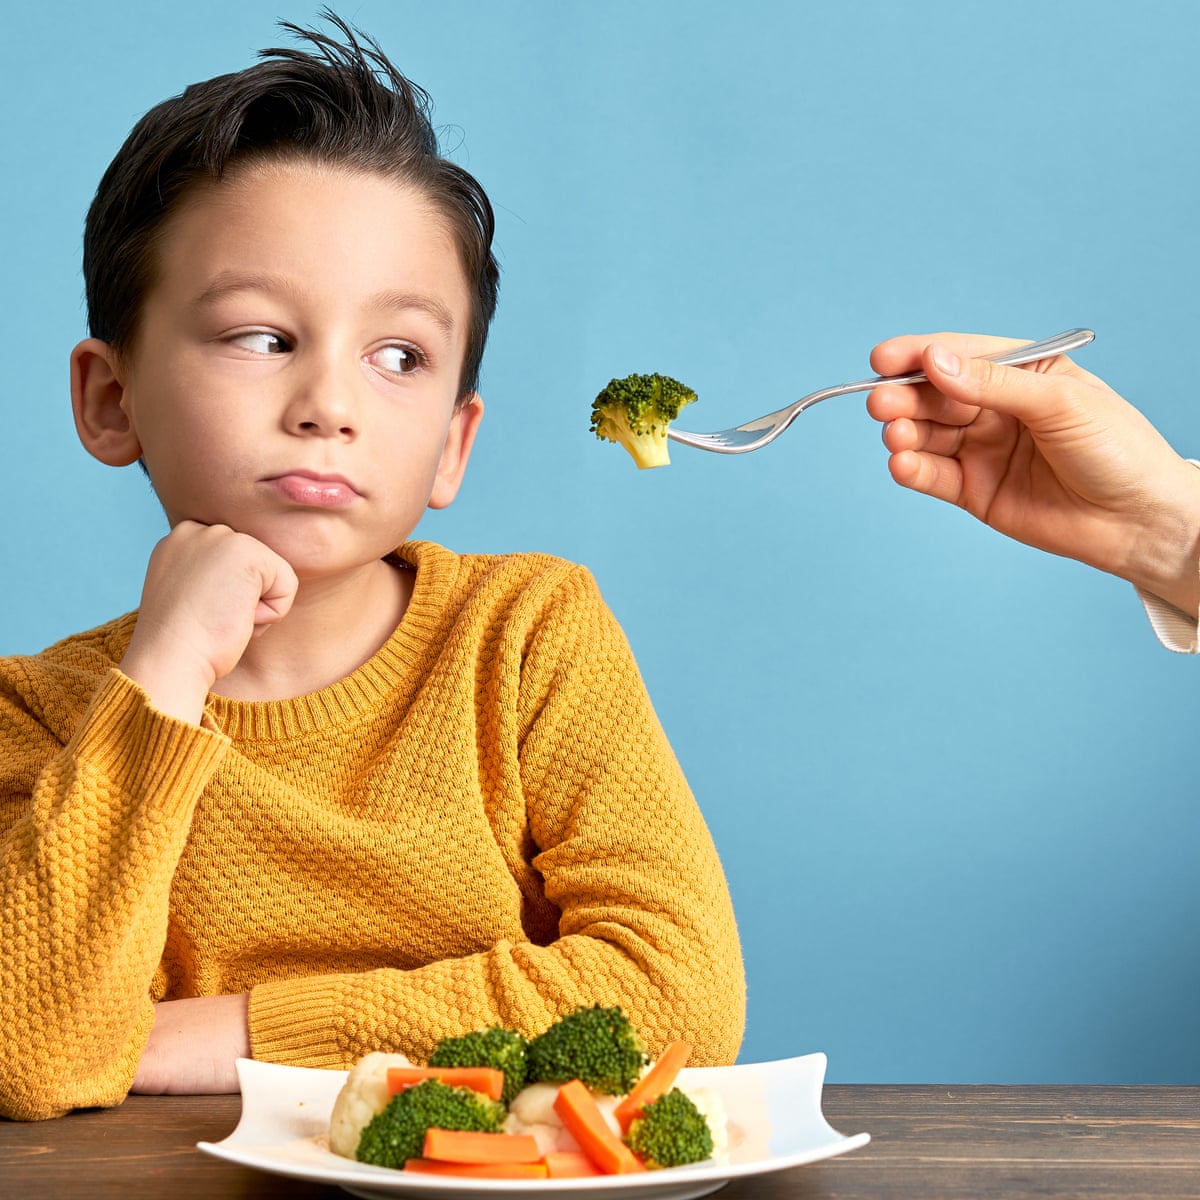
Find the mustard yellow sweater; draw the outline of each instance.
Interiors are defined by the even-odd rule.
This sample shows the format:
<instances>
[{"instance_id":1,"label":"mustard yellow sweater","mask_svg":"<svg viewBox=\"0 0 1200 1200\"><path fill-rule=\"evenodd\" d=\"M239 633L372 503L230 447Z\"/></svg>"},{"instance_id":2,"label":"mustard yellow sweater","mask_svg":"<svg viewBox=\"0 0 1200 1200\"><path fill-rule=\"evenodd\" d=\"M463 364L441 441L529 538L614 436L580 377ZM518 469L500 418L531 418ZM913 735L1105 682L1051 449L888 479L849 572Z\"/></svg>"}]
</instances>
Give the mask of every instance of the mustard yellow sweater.
<instances>
[{"instance_id":1,"label":"mustard yellow sweater","mask_svg":"<svg viewBox=\"0 0 1200 1200\"><path fill-rule=\"evenodd\" d=\"M697 1063L728 1063L735 1058L744 1024L744 980L729 895L712 842L644 691L627 644L586 570L545 556L462 556L416 541L398 551L417 570L410 608L389 642L359 670L324 690L293 700L254 704L211 696L202 728L167 718L117 668L137 618L132 614L34 655L0 662L0 1114L29 1120L120 1101L128 1092L159 999L249 991L253 1055L286 1064L342 1069L373 1048L400 1050L421 1061L441 1037L497 1023L531 1034L577 1004L621 1004L655 1049L674 1036L692 1040Z\"/></svg>"}]
</instances>

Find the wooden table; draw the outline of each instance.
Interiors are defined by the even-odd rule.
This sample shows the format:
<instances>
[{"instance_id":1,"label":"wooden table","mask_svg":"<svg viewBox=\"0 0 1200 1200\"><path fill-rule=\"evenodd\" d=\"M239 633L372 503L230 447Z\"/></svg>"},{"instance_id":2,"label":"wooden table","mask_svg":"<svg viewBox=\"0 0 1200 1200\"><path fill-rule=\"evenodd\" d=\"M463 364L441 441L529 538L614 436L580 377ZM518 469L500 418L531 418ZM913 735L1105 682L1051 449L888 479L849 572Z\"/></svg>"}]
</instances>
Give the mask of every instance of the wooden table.
<instances>
[{"instance_id":1,"label":"wooden table","mask_svg":"<svg viewBox=\"0 0 1200 1200\"><path fill-rule=\"evenodd\" d=\"M729 1184L717 1194L721 1200L850 1200L887 1197L933 1200L943 1197L1119 1197L1123 1200L1200 1196L1200 1087L888 1086L828 1085L822 1107L831 1124L844 1133L871 1132L870 1145L826 1162ZM240 1110L239 1097L132 1097L117 1109L76 1113L59 1120L29 1124L0 1122L0 1196L8 1200L158 1200L236 1200L243 1197L259 1200L347 1200L342 1190L283 1179L227 1163L195 1150L196 1140L220 1140L233 1130Z\"/></svg>"}]
</instances>

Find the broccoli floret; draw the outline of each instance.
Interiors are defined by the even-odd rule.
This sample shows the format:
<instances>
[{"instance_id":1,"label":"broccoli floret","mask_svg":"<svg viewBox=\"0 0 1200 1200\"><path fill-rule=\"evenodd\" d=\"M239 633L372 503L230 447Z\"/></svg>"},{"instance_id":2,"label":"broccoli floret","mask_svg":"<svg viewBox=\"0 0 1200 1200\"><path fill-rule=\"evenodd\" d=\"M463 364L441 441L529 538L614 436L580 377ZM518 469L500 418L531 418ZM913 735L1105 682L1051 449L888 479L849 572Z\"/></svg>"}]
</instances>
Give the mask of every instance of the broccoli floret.
<instances>
[{"instance_id":1,"label":"broccoli floret","mask_svg":"<svg viewBox=\"0 0 1200 1200\"><path fill-rule=\"evenodd\" d=\"M526 1040L517 1033L498 1026L441 1040L429 1060L429 1066L450 1067L487 1067L501 1070L506 1078L501 1101L508 1105L525 1084L527 1076Z\"/></svg>"},{"instance_id":2,"label":"broccoli floret","mask_svg":"<svg viewBox=\"0 0 1200 1200\"><path fill-rule=\"evenodd\" d=\"M649 1169L680 1166L707 1160L712 1156L714 1147L712 1134L705 1117L690 1098L682 1091L676 1088L643 1107L641 1115L632 1121L625 1139L626 1143Z\"/></svg>"},{"instance_id":3,"label":"broccoli floret","mask_svg":"<svg viewBox=\"0 0 1200 1200\"><path fill-rule=\"evenodd\" d=\"M669 464L667 429L682 407L697 400L696 393L675 379L658 374L636 374L612 380L593 401L590 427L597 437L623 445L642 469Z\"/></svg>"},{"instance_id":4,"label":"broccoli floret","mask_svg":"<svg viewBox=\"0 0 1200 1200\"><path fill-rule=\"evenodd\" d=\"M578 1078L593 1092L611 1095L623 1095L632 1089L647 1061L645 1050L638 1033L619 1007L579 1007L529 1042L527 1054L529 1082L565 1082Z\"/></svg>"},{"instance_id":5,"label":"broccoli floret","mask_svg":"<svg viewBox=\"0 0 1200 1200\"><path fill-rule=\"evenodd\" d=\"M508 1112L504 1105L468 1088L448 1086L437 1080L427 1080L398 1092L382 1111L375 1115L361 1133L356 1153L358 1161L400 1169L408 1159L422 1156L426 1130L431 1127L499 1133Z\"/></svg>"}]
</instances>

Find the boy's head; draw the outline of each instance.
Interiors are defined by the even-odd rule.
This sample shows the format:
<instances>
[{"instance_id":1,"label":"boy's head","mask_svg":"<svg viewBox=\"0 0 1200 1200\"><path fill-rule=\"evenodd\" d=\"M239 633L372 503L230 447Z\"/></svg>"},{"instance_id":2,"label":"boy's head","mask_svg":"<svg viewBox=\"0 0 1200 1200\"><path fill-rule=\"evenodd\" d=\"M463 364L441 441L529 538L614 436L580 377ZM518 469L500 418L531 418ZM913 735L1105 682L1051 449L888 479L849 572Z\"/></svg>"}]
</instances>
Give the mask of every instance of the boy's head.
<instances>
[{"instance_id":1,"label":"boy's head","mask_svg":"<svg viewBox=\"0 0 1200 1200\"><path fill-rule=\"evenodd\" d=\"M297 161L382 175L417 190L433 206L451 231L471 299L470 323L459 383L460 401L476 391L482 355L497 298L498 267L491 249L495 218L484 190L471 175L439 155L427 94L400 74L377 46L327 11L325 16L344 34L344 42L285 23L284 27L310 45L305 50L269 49L259 52L264 61L242 71L194 85L148 112L136 126L103 176L85 223L83 268L91 334L122 354L133 351L147 295L155 280L155 251L162 229L192 189L224 179L239 168L276 161Z\"/></svg>"}]
</instances>

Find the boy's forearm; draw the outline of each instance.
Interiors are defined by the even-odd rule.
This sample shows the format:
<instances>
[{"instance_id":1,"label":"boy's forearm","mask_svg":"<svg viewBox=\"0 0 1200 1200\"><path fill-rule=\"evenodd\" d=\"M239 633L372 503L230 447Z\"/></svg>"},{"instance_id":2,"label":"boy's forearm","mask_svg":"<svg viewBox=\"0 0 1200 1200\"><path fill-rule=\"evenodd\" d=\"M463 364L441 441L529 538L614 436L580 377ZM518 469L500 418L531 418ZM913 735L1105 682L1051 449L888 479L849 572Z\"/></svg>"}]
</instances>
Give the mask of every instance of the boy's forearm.
<instances>
[{"instance_id":1,"label":"boy's forearm","mask_svg":"<svg viewBox=\"0 0 1200 1200\"><path fill-rule=\"evenodd\" d=\"M172 878L187 839L194 805L228 745L219 735L173 722L152 711L130 682L113 670L98 691L69 744L45 766L18 819L4 831L0 854L3 907L0 913L0 976L19 985L0 989L0 1113L27 1120L53 1116L75 1107L118 1103L128 1089L153 1019L149 990L162 955Z\"/></svg>"},{"instance_id":2,"label":"boy's forearm","mask_svg":"<svg viewBox=\"0 0 1200 1200\"><path fill-rule=\"evenodd\" d=\"M657 1055L669 1040L680 1038L694 1043L694 1065L724 1065L735 1061L743 1032L745 996L741 959L735 931L721 904L704 913L695 909L690 916L714 915L721 934L706 929L703 939L688 943L677 924L662 914L616 912L596 920L609 936L576 933L546 945L503 942L481 953L439 960L407 971L387 968L349 974L281 979L257 986L250 996L250 1033L253 1057L291 1065L344 1069L371 1050L395 1051L425 1062L440 1039L499 1024L531 1036L542 1031L555 1014L598 1003L619 1004ZM654 944L669 924L680 943L666 948Z\"/></svg>"}]
</instances>

